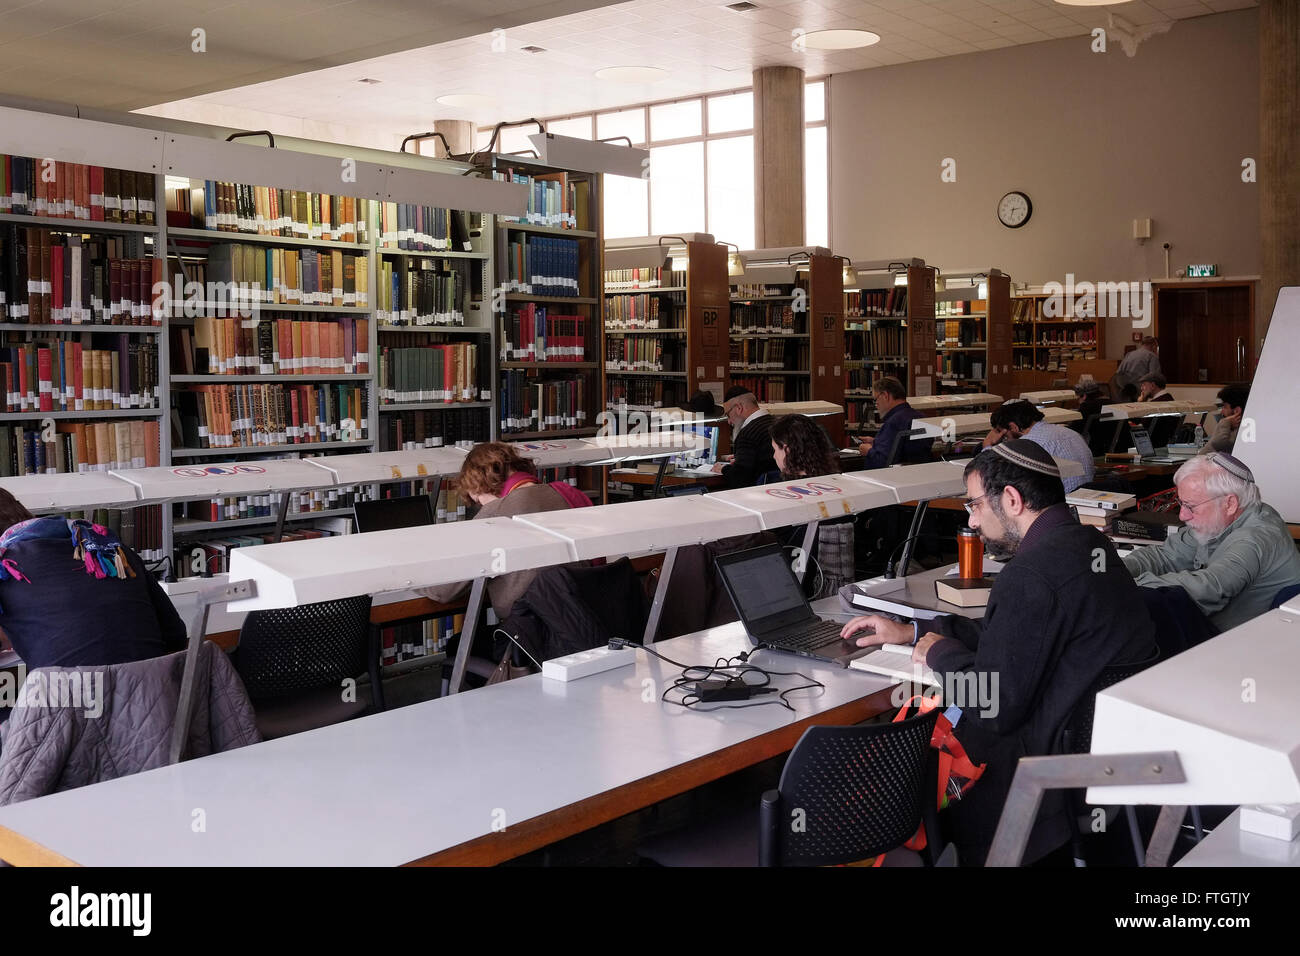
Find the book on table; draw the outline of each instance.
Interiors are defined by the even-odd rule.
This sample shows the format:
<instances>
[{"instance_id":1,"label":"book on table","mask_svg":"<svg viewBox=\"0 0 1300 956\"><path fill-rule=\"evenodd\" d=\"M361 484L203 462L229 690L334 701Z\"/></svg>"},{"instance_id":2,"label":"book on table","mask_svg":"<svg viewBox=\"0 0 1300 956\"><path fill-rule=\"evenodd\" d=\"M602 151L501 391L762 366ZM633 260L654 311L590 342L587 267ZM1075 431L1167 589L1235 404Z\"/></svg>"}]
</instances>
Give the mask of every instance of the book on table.
<instances>
[{"instance_id":1,"label":"book on table","mask_svg":"<svg viewBox=\"0 0 1300 956\"><path fill-rule=\"evenodd\" d=\"M926 665L912 660L913 647L909 644L885 644L871 653L850 661L848 667L896 679L900 681L916 681L942 687L941 679Z\"/></svg>"},{"instance_id":2,"label":"book on table","mask_svg":"<svg viewBox=\"0 0 1300 956\"><path fill-rule=\"evenodd\" d=\"M1084 488L1080 488L1066 495L1066 502L1077 507L1093 508L1114 511L1124 510L1133 506L1136 502L1135 494Z\"/></svg>"},{"instance_id":3,"label":"book on table","mask_svg":"<svg viewBox=\"0 0 1300 956\"><path fill-rule=\"evenodd\" d=\"M962 607L986 607L995 579L987 576L978 578L962 578L958 577L942 578L935 581L935 591L937 599Z\"/></svg>"}]
</instances>

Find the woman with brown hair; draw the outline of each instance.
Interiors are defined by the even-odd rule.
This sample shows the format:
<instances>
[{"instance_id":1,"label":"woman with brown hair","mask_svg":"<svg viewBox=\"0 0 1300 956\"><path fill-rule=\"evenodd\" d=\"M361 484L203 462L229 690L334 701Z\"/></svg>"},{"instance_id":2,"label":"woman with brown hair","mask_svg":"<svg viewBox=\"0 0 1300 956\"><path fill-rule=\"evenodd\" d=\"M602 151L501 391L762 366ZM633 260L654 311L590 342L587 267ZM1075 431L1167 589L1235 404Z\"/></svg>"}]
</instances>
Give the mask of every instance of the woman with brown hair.
<instances>
[{"instance_id":1,"label":"woman with brown hair","mask_svg":"<svg viewBox=\"0 0 1300 956\"><path fill-rule=\"evenodd\" d=\"M771 426L770 435L774 458L784 480L840 473L839 452L824 429L809 417L797 414L779 416Z\"/></svg>"},{"instance_id":2,"label":"woman with brown hair","mask_svg":"<svg viewBox=\"0 0 1300 956\"><path fill-rule=\"evenodd\" d=\"M536 467L532 460L521 456L512 444L499 442L477 444L467 455L457 479L459 489L481 506L476 518L504 517L590 506L591 502L584 493L563 481L542 485L536 479ZM498 575L487 582L488 597L499 620L506 620L515 602L524 592L537 574L535 569ZM472 582L420 589L419 593L435 601L448 603L460 600L467 596Z\"/></svg>"}]
</instances>

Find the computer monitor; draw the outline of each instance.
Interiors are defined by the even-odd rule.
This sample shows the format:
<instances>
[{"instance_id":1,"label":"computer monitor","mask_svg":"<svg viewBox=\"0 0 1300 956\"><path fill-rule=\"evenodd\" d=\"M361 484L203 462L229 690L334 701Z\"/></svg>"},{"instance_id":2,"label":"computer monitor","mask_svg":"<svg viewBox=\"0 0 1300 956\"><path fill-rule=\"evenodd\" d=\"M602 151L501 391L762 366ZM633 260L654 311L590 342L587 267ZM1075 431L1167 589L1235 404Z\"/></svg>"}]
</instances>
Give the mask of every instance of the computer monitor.
<instances>
[{"instance_id":1,"label":"computer monitor","mask_svg":"<svg viewBox=\"0 0 1300 956\"><path fill-rule=\"evenodd\" d=\"M717 463L719 440L719 428L713 425L701 424L689 424L676 429L686 436L693 436L697 435L708 439L710 443L708 448L680 455L675 456L669 461L675 466L685 468L709 465Z\"/></svg>"},{"instance_id":2,"label":"computer monitor","mask_svg":"<svg viewBox=\"0 0 1300 956\"><path fill-rule=\"evenodd\" d=\"M431 502L427 494L359 501L354 504L354 518L357 532L361 533L435 524Z\"/></svg>"}]
</instances>

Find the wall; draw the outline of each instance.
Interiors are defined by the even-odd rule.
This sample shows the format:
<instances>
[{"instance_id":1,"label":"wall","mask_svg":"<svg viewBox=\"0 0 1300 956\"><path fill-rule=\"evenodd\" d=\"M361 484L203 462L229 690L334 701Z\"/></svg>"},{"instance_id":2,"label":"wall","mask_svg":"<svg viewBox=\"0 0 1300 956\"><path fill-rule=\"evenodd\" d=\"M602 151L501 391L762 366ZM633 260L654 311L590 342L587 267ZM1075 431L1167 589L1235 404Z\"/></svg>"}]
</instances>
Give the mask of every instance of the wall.
<instances>
[{"instance_id":1,"label":"wall","mask_svg":"<svg viewBox=\"0 0 1300 956\"><path fill-rule=\"evenodd\" d=\"M1171 242L1171 272L1189 263L1218 262L1221 275L1255 275L1260 271L1258 186L1241 182L1242 158L1257 157L1259 105L1257 15L1254 9L1175 22L1171 30L1141 43L1134 58L1128 57L1112 35L1105 54L1091 52L1087 36L834 75L830 91L832 248L836 253L864 259L919 255L946 272L998 266L1019 283L1064 282L1068 271L1079 280L1136 280L1165 275L1162 242ZM1018 229L1007 229L996 220L997 200L1012 189L1025 192L1034 204L1030 222ZM1107 356L1121 355L1130 331L1122 319L1107 322ZM1152 218L1153 237L1142 246L1131 238L1133 218ZM956 182L940 182L941 162L956 159Z\"/></svg>"}]
</instances>

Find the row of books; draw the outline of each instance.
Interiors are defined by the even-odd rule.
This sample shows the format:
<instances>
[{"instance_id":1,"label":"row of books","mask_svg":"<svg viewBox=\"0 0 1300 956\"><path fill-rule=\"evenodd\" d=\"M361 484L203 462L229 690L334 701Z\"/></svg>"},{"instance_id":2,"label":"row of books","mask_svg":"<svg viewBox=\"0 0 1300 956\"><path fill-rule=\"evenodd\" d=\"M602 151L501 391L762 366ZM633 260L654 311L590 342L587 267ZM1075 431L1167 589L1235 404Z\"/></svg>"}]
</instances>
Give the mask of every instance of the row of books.
<instances>
[{"instance_id":1,"label":"row of books","mask_svg":"<svg viewBox=\"0 0 1300 956\"><path fill-rule=\"evenodd\" d=\"M1047 351L1044 369L1054 371L1066 371L1066 362L1073 361L1097 359L1097 353L1095 349L1077 348L1052 348Z\"/></svg>"},{"instance_id":2,"label":"row of books","mask_svg":"<svg viewBox=\"0 0 1300 956\"><path fill-rule=\"evenodd\" d=\"M1097 343L1097 330L1095 326L1081 329L1069 330L1059 328L1047 329L1039 329L1035 344L1039 346L1064 345L1074 345L1095 348Z\"/></svg>"},{"instance_id":3,"label":"row of books","mask_svg":"<svg viewBox=\"0 0 1300 956\"><path fill-rule=\"evenodd\" d=\"M936 317L943 318L950 316L964 316L986 312L986 300L962 300L960 301L946 301L936 302L935 307Z\"/></svg>"},{"instance_id":4,"label":"row of books","mask_svg":"<svg viewBox=\"0 0 1300 956\"><path fill-rule=\"evenodd\" d=\"M869 395L875 383L888 375L897 378L901 375L899 368L867 365L863 367L845 369L845 391L856 391ZM906 363L898 363L900 367Z\"/></svg>"},{"instance_id":5,"label":"row of books","mask_svg":"<svg viewBox=\"0 0 1300 956\"><path fill-rule=\"evenodd\" d=\"M847 318L860 317L907 317L908 299L906 286L894 286L887 289L851 291L845 292L845 314Z\"/></svg>"},{"instance_id":6,"label":"row of books","mask_svg":"<svg viewBox=\"0 0 1300 956\"><path fill-rule=\"evenodd\" d=\"M262 315L255 319L196 317L193 329L179 327L171 330L173 372L181 374L243 375L293 374L300 375L364 374L369 372L369 319L346 316L327 320L303 319Z\"/></svg>"},{"instance_id":7,"label":"row of books","mask_svg":"<svg viewBox=\"0 0 1300 956\"><path fill-rule=\"evenodd\" d=\"M604 274L604 288L606 292L619 292L630 290L662 288L680 288L686 285L686 270L675 270L669 267L662 266L650 268L607 269Z\"/></svg>"},{"instance_id":8,"label":"row of books","mask_svg":"<svg viewBox=\"0 0 1300 956\"><path fill-rule=\"evenodd\" d=\"M470 239L470 225L465 212L427 205L391 202L380 202L379 207L380 224L379 229L381 247L409 251L473 251Z\"/></svg>"},{"instance_id":9,"label":"row of books","mask_svg":"<svg viewBox=\"0 0 1300 956\"><path fill-rule=\"evenodd\" d=\"M587 426L587 382L583 376L535 380L522 371L506 370L501 373L499 394L500 432L504 434L581 428Z\"/></svg>"},{"instance_id":10,"label":"row of books","mask_svg":"<svg viewBox=\"0 0 1300 956\"><path fill-rule=\"evenodd\" d=\"M527 208L524 216L500 216L503 221L570 229L587 229L589 220L587 213L587 184L580 180L570 182L566 173L561 172L533 175L509 168L492 172L495 180L524 184L529 188Z\"/></svg>"},{"instance_id":11,"label":"row of books","mask_svg":"<svg viewBox=\"0 0 1300 956\"><path fill-rule=\"evenodd\" d=\"M470 286L471 260L404 259L396 262L386 259L379 263L377 314L379 322L390 325L430 326L444 325L461 326L465 324L465 295Z\"/></svg>"},{"instance_id":12,"label":"row of books","mask_svg":"<svg viewBox=\"0 0 1300 956\"><path fill-rule=\"evenodd\" d=\"M605 303L605 325L607 330L652 329L673 327L676 323L672 307L685 305L685 293L644 294L640 293L607 297ZM665 298L669 307L664 307Z\"/></svg>"},{"instance_id":13,"label":"row of books","mask_svg":"<svg viewBox=\"0 0 1300 956\"><path fill-rule=\"evenodd\" d=\"M607 409L617 410L621 407L655 408L679 405L686 400L685 383L643 378L639 379L620 379L607 382Z\"/></svg>"},{"instance_id":14,"label":"row of books","mask_svg":"<svg viewBox=\"0 0 1300 956\"><path fill-rule=\"evenodd\" d=\"M276 384L217 385L196 386L175 392L174 417L181 430L181 443L188 448L276 447L304 443L365 440L367 430L367 386L363 384L282 385Z\"/></svg>"},{"instance_id":15,"label":"row of books","mask_svg":"<svg viewBox=\"0 0 1300 956\"><path fill-rule=\"evenodd\" d=\"M1010 313L1012 322L1031 322L1041 318L1040 299L1013 297L1010 304Z\"/></svg>"},{"instance_id":16,"label":"row of books","mask_svg":"<svg viewBox=\"0 0 1300 956\"><path fill-rule=\"evenodd\" d=\"M808 342L804 340L784 341L778 338L731 339L730 344L730 368L734 369L764 371L781 370L799 371L809 369L810 351Z\"/></svg>"},{"instance_id":17,"label":"row of books","mask_svg":"<svg viewBox=\"0 0 1300 956\"><path fill-rule=\"evenodd\" d=\"M104 508L67 512L66 517L72 519L85 519L110 529L123 544L135 551L146 564L162 561L165 556L162 544L162 505L149 505L124 509L110 509Z\"/></svg>"},{"instance_id":18,"label":"row of books","mask_svg":"<svg viewBox=\"0 0 1300 956\"><path fill-rule=\"evenodd\" d=\"M230 496L177 503L175 507L184 517L193 521L210 522L263 518L273 520L277 518L285 492L270 492L259 495ZM287 518L352 507L357 499L360 486L347 486L289 492L289 503L286 513ZM183 526L177 525L177 531L184 530Z\"/></svg>"},{"instance_id":19,"label":"row of books","mask_svg":"<svg viewBox=\"0 0 1300 956\"><path fill-rule=\"evenodd\" d=\"M677 339L668 340L655 336L637 336L633 337L607 337L604 364L606 371L680 371L682 367L682 348L684 343Z\"/></svg>"},{"instance_id":20,"label":"row of books","mask_svg":"<svg viewBox=\"0 0 1300 956\"><path fill-rule=\"evenodd\" d=\"M935 324L936 338L936 344L940 346L967 346L984 343L984 333L982 325L978 320L970 319L949 319L937 319Z\"/></svg>"},{"instance_id":21,"label":"row of books","mask_svg":"<svg viewBox=\"0 0 1300 956\"><path fill-rule=\"evenodd\" d=\"M463 343L433 344L417 347L383 347L380 352L378 384L380 403L478 401L481 395L477 344Z\"/></svg>"},{"instance_id":22,"label":"row of books","mask_svg":"<svg viewBox=\"0 0 1300 956\"><path fill-rule=\"evenodd\" d=\"M240 547L250 547L273 543L275 535L272 529L231 535L227 532L224 537L189 541L175 548L173 559L178 577L205 576L228 572L231 553ZM281 540L285 542L310 540L351 533L351 518L321 519L319 526L306 527L298 525L285 529Z\"/></svg>"},{"instance_id":23,"label":"row of books","mask_svg":"<svg viewBox=\"0 0 1300 956\"><path fill-rule=\"evenodd\" d=\"M937 354L935 358L935 374L942 378L967 379L984 379L985 360L979 352L954 352Z\"/></svg>"},{"instance_id":24,"label":"row of books","mask_svg":"<svg viewBox=\"0 0 1300 956\"><path fill-rule=\"evenodd\" d=\"M154 289L162 274L162 263L154 258L127 258L124 238L68 236L43 229L0 223L0 312L7 322L141 325L160 324L162 318L154 312Z\"/></svg>"},{"instance_id":25,"label":"row of books","mask_svg":"<svg viewBox=\"0 0 1300 956\"><path fill-rule=\"evenodd\" d=\"M510 236L506 243L505 291L509 292L557 296L582 296L580 277L579 244L577 240L530 235Z\"/></svg>"},{"instance_id":26,"label":"row of books","mask_svg":"<svg viewBox=\"0 0 1300 956\"><path fill-rule=\"evenodd\" d=\"M863 359L872 356L898 356L907 354L907 329L896 323L884 325L873 325L860 331L861 334L845 335L845 358L854 360Z\"/></svg>"},{"instance_id":27,"label":"row of books","mask_svg":"<svg viewBox=\"0 0 1300 956\"><path fill-rule=\"evenodd\" d=\"M220 181L204 180L202 185L168 189L168 222L171 226L314 240L365 243L369 241L370 202L363 198Z\"/></svg>"},{"instance_id":28,"label":"row of books","mask_svg":"<svg viewBox=\"0 0 1300 956\"><path fill-rule=\"evenodd\" d=\"M369 255L343 250L321 250L306 248L282 248L240 243L224 243L210 247L206 265L206 281L233 284L228 298L242 302L364 308L369 306Z\"/></svg>"},{"instance_id":29,"label":"row of books","mask_svg":"<svg viewBox=\"0 0 1300 956\"><path fill-rule=\"evenodd\" d=\"M585 361L586 319L583 315L563 314L530 303L502 318L502 340L500 356L502 361L559 362L576 362Z\"/></svg>"},{"instance_id":30,"label":"row of books","mask_svg":"<svg viewBox=\"0 0 1300 956\"><path fill-rule=\"evenodd\" d=\"M744 283L731 285L731 300L741 299L760 298L770 296L780 296L789 294L789 288L778 285L761 283Z\"/></svg>"},{"instance_id":31,"label":"row of books","mask_svg":"<svg viewBox=\"0 0 1300 956\"><path fill-rule=\"evenodd\" d=\"M54 160L0 154L0 213L7 214L152 225L155 221L155 174Z\"/></svg>"},{"instance_id":32,"label":"row of books","mask_svg":"<svg viewBox=\"0 0 1300 956\"><path fill-rule=\"evenodd\" d=\"M125 334L116 336L115 348L87 348L80 342L60 338L19 343L11 340L24 333L5 333L5 342L0 345L0 376L4 382L4 412L93 411L119 409L153 408L159 405L159 380L156 345L135 341Z\"/></svg>"},{"instance_id":33,"label":"row of books","mask_svg":"<svg viewBox=\"0 0 1300 956\"><path fill-rule=\"evenodd\" d=\"M763 332L793 334L807 332L806 313L796 314L790 303L732 303L730 310L730 331L734 333L739 332Z\"/></svg>"},{"instance_id":34,"label":"row of books","mask_svg":"<svg viewBox=\"0 0 1300 956\"><path fill-rule=\"evenodd\" d=\"M464 614L454 614L380 629L381 665L390 665L445 653L449 643L463 628Z\"/></svg>"},{"instance_id":35,"label":"row of books","mask_svg":"<svg viewBox=\"0 0 1300 956\"><path fill-rule=\"evenodd\" d=\"M412 450L439 447L466 447L490 440L488 409L438 409L405 411L386 414L380 419L380 451Z\"/></svg>"},{"instance_id":36,"label":"row of books","mask_svg":"<svg viewBox=\"0 0 1300 956\"><path fill-rule=\"evenodd\" d=\"M807 378L789 377L755 377L743 376L739 377L732 375L732 385L745 387L761 401L781 402L786 401L804 401L809 399L810 383Z\"/></svg>"},{"instance_id":37,"label":"row of books","mask_svg":"<svg viewBox=\"0 0 1300 956\"><path fill-rule=\"evenodd\" d=\"M160 464L160 445L159 422L155 419L88 423L59 421L52 430L26 428L20 425L0 425L0 476L71 473L154 467Z\"/></svg>"}]
</instances>

